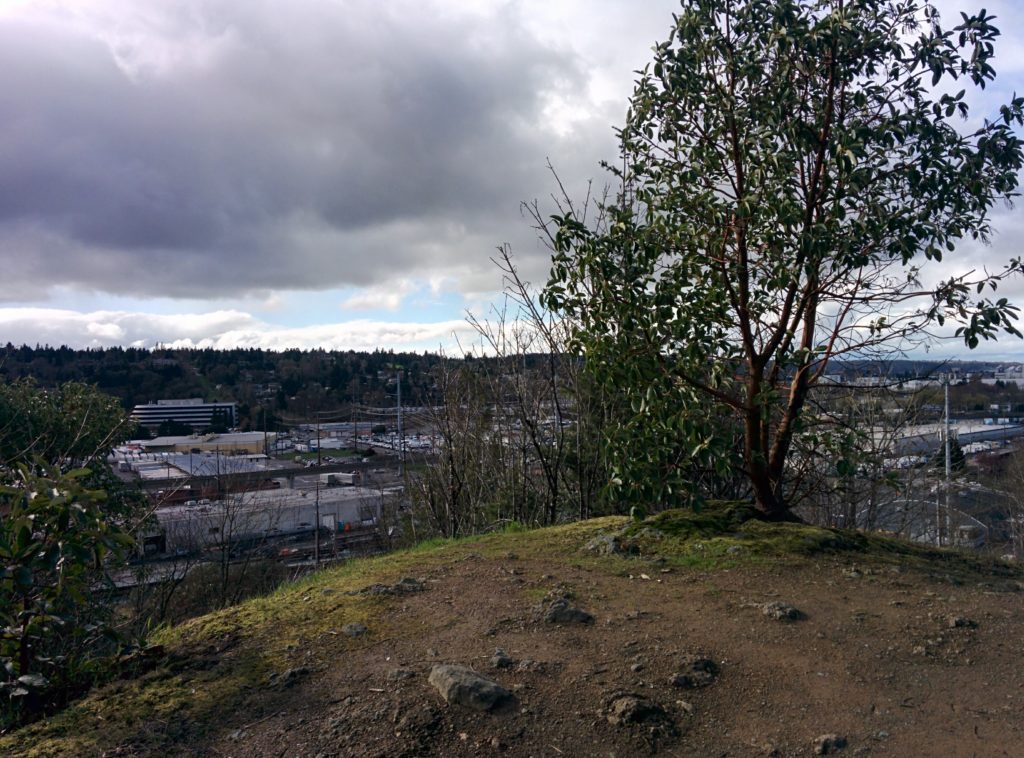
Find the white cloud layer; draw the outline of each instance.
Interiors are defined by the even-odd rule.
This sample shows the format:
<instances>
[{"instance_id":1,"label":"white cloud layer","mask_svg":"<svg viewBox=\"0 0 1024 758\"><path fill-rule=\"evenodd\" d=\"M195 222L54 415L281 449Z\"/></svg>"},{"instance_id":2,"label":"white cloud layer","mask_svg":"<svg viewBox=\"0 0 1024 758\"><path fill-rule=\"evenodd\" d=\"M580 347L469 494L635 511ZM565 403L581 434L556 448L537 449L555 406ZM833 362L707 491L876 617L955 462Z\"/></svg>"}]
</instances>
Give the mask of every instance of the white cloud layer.
<instances>
[{"instance_id":1,"label":"white cloud layer","mask_svg":"<svg viewBox=\"0 0 1024 758\"><path fill-rule=\"evenodd\" d=\"M220 349L258 347L275 350L294 348L370 351L379 348L400 351L424 351L458 353L459 345L473 341L474 334L464 319L424 323L393 322L364 319L299 327L283 327L266 323L245 312L232 310L162 315L121 311L99 311L87 313L51 308L2 308L0 312L0 333L11 343L62 345L78 348L122 345L139 347L204 348Z\"/></svg>"}]
</instances>

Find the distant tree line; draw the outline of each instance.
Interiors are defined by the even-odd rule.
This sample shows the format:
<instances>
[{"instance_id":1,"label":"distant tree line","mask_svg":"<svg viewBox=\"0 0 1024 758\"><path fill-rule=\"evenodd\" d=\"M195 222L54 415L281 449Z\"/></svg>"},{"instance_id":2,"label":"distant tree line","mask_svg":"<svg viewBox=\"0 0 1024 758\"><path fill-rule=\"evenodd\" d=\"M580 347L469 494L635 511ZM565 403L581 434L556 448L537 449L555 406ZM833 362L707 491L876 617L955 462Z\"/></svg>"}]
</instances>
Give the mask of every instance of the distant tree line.
<instances>
[{"instance_id":1,"label":"distant tree line","mask_svg":"<svg viewBox=\"0 0 1024 758\"><path fill-rule=\"evenodd\" d=\"M403 402L410 405L428 404L437 397L435 371L442 361L439 355L377 350L373 352L302 350L273 351L254 348L228 350L200 349L152 349L115 347L77 350L66 346L18 346L8 343L0 355L0 380L9 381L30 376L43 387L54 387L67 382L87 383L119 399L125 409L162 398L201 397L208 401L238 402L238 424L242 430L277 429L283 416L300 417L353 405L386 406L396 403L395 376L401 370Z\"/></svg>"}]
</instances>

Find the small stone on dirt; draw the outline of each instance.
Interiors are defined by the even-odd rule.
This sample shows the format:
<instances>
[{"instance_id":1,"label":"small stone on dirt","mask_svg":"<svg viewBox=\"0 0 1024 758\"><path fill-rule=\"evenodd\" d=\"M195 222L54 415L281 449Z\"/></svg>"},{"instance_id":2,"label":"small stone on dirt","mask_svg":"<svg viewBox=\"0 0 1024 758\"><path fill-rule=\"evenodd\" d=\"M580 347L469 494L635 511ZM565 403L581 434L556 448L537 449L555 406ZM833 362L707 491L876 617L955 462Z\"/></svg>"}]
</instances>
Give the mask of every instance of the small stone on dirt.
<instances>
[{"instance_id":1,"label":"small stone on dirt","mask_svg":"<svg viewBox=\"0 0 1024 758\"><path fill-rule=\"evenodd\" d=\"M609 723L617 726L655 722L669 722L670 720L664 709L659 705L635 693L616 693L610 700L606 709L606 717Z\"/></svg>"},{"instance_id":2,"label":"small stone on dirt","mask_svg":"<svg viewBox=\"0 0 1024 758\"><path fill-rule=\"evenodd\" d=\"M972 629L977 627L977 623L969 618L962 616L950 616L947 620L948 627L952 629L957 628L961 628Z\"/></svg>"},{"instance_id":3,"label":"small stone on dirt","mask_svg":"<svg viewBox=\"0 0 1024 758\"><path fill-rule=\"evenodd\" d=\"M425 590L425 583L415 578L405 577L392 586L396 593L401 594L407 594L419 592Z\"/></svg>"},{"instance_id":4,"label":"small stone on dirt","mask_svg":"<svg viewBox=\"0 0 1024 758\"><path fill-rule=\"evenodd\" d=\"M440 664L433 666L428 680L442 695L448 703L462 705L480 711L493 711L514 701L513 695L498 683L482 676L468 667L457 665Z\"/></svg>"},{"instance_id":5,"label":"small stone on dirt","mask_svg":"<svg viewBox=\"0 0 1024 758\"><path fill-rule=\"evenodd\" d=\"M679 672L670 677L669 682L671 686L687 689L698 689L712 684L719 672L717 664L712 660L706 657L697 655L688 655L683 657Z\"/></svg>"},{"instance_id":6,"label":"small stone on dirt","mask_svg":"<svg viewBox=\"0 0 1024 758\"><path fill-rule=\"evenodd\" d=\"M507 652L500 648L495 650L495 652L491 658L490 663L493 668L502 669L510 668L514 665L514 661L511 656L509 656Z\"/></svg>"},{"instance_id":7,"label":"small stone on dirt","mask_svg":"<svg viewBox=\"0 0 1024 758\"><path fill-rule=\"evenodd\" d=\"M835 734L825 734L816 738L813 742L814 753L817 755L824 755L836 753L844 749L847 745L847 741L845 737Z\"/></svg>"},{"instance_id":8,"label":"small stone on dirt","mask_svg":"<svg viewBox=\"0 0 1024 758\"><path fill-rule=\"evenodd\" d=\"M394 682L401 681L410 679L416 677L416 672L410 669L397 668L388 673L387 680Z\"/></svg>"},{"instance_id":9,"label":"small stone on dirt","mask_svg":"<svg viewBox=\"0 0 1024 758\"><path fill-rule=\"evenodd\" d=\"M380 583L376 583L356 591L347 594L392 595L410 594L420 592L426 589L425 583L415 578L405 577L398 582L392 585L388 585Z\"/></svg>"},{"instance_id":10,"label":"small stone on dirt","mask_svg":"<svg viewBox=\"0 0 1024 758\"><path fill-rule=\"evenodd\" d=\"M309 669L305 667L292 668L280 673L274 673L270 675L270 685L283 688L291 687L300 679L309 674Z\"/></svg>"},{"instance_id":11,"label":"small stone on dirt","mask_svg":"<svg viewBox=\"0 0 1024 758\"><path fill-rule=\"evenodd\" d=\"M350 637L355 638L365 635L368 631L368 628L364 624L357 622L353 622L345 625L342 629L343 634Z\"/></svg>"},{"instance_id":12,"label":"small stone on dirt","mask_svg":"<svg viewBox=\"0 0 1024 758\"><path fill-rule=\"evenodd\" d=\"M545 662L528 659L524 659L519 662L516 667L516 672L528 672L543 671L547 668L547 664Z\"/></svg>"},{"instance_id":13,"label":"small stone on dirt","mask_svg":"<svg viewBox=\"0 0 1024 758\"><path fill-rule=\"evenodd\" d=\"M561 624L592 624L594 620L593 616L589 613L581 609L570 604L568 600L563 597L552 602L544 613L543 619L546 623Z\"/></svg>"},{"instance_id":14,"label":"small stone on dirt","mask_svg":"<svg viewBox=\"0 0 1024 758\"><path fill-rule=\"evenodd\" d=\"M771 601L760 606L763 615L776 620L788 622L798 620L803 618L804 614L793 606L779 601Z\"/></svg>"}]
</instances>

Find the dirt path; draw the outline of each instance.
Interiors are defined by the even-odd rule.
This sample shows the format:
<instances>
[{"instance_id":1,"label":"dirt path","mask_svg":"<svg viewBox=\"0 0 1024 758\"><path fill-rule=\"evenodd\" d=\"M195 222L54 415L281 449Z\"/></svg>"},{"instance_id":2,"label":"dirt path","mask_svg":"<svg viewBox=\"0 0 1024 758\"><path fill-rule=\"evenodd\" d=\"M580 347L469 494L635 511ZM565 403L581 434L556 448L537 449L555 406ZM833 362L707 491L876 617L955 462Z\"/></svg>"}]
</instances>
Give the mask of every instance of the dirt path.
<instances>
[{"instance_id":1,"label":"dirt path","mask_svg":"<svg viewBox=\"0 0 1024 758\"><path fill-rule=\"evenodd\" d=\"M813 755L818 736L836 735L841 755L935 756L1008 756L1024 754L1024 622L1021 594L892 568L859 569L847 560L825 558L786 568L755 566L706 573L637 560L614 572L581 560L470 554L433 567L421 575L427 590L383 599L383 614L351 650L315 664L292 686L255 697L252 710L209 741L186 748L196 754L243 756L418 756L422 755L627 756L654 754L689 756ZM433 664L460 663L496 680L515 695L514 706L500 713L483 713L446 703L427 680ZM548 624L539 619L539 609L560 595L594 616L593 624ZM716 671L706 686L690 689L671 683L695 658L712 660ZM615 701L627 693L652 706L633 723L616 724ZM803 614L798 621L781 621L765 616L761 607L772 600L790 604ZM513 661L510 667L494 668L490 661L499 648Z\"/></svg>"}]
</instances>

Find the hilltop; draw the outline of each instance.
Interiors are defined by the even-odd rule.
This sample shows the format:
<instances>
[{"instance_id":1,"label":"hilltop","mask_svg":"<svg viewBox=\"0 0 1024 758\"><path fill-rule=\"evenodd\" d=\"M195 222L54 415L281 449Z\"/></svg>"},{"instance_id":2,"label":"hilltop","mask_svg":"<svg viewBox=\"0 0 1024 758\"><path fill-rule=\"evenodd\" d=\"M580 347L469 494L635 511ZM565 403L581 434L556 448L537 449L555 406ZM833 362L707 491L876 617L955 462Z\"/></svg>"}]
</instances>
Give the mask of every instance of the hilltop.
<instances>
[{"instance_id":1,"label":"hilltop","mask_svg":"<svg viewBox=\"0 0 1024 758\"><path fill-rule=\"evenodd\" d=\"M732 505L695 514L669 511L639 523L607 518L546 529L440 542L327 570L276 592L154 635L153 646L126 664L126 673L65 711L0 739L3 755L387 756L402 755L812 755L815 751L853 755L1011 755L1019 750L1024 699L1024 618L1020 613L1024 573L1008 565L877 537L794 524L764 524ZM446 702L429 680L435 665L467 665L509 692L490 712Z\"/></svg>"}]
</instances>

